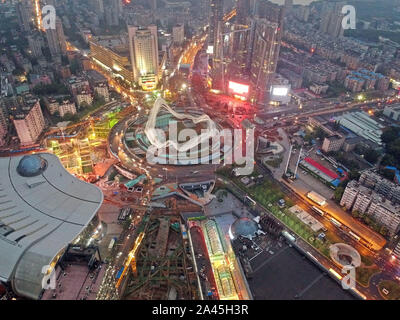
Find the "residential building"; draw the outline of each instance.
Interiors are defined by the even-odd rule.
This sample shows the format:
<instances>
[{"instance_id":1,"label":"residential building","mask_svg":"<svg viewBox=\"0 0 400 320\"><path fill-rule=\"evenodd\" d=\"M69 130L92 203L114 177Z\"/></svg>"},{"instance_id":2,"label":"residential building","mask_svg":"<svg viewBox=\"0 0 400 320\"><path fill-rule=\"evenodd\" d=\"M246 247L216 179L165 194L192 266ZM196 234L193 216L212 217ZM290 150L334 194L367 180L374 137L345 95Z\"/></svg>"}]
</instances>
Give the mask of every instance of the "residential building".
<instances>
[{"instance_id":1,"label":"residential building","mask_svg":"<svg viewBox=\"0 0 400 320\"><path fill-rule=\"evenodd\" d=\"M77 105L78 103L79 108L81 108L83 104L92 105L93 101L93 98L89 91L82 91L76 95Z\"/></svg>"},{"instance_id":2,"label":"residential building","mask_svg":"<svg viewBox=\"0 0 400 320\"><path fill-rule=\"evenodd\" d=\"M39 99L29 95L22 97L20 96L15 99L11 100L11 103L8 107L12 116L14 125L18 135L21 144L22 146L35 144L38 138L45 128L45 122L39 101Z\"/></svg>"},{"instance_id":3,"label":"residential building","mask_svg":"<svg viewBox=\"0 0 400 320\"><path fill-rule=\"evenodd\" d=\"M387 117L395 121L400 121L400 105L389 105L385 107L383 114Z\"/></svg>"},{"instance_id":4,"label":"residential building","mask_svg":"<svg viewBox=\"0 0 400 320\"><path fill-rule=\"evenodd\" d=\"M96 93L103 98L107 102L111 101L110 100L108 86L106 84L102 83L94 87L94 92Z\"/></svg>"},{"instance_id":5,"label":"residential building","mask_svg":"<svg viewBox=\"0 0 400 320\"><path fill-rule=\"evenodd\" d=\"M184 29L184 25L182 24L176 24L172 29L172 36L174 44L180 45L183 44L184 40L185 40Z\"/></svg>"},{"instance_id":6,"label":"residential building","mask_svg":"<svg viewBox=\"0 0 400 320\"><path fill-rule=\"evenodd\" d=\"M390 235L393 236L400 230L400 206L390 202L388 199L369 188L354 180L348 183L341 200L340 204L349 210L356 211L361 214L365 214L371 217L376 222L382 226L386 227Z\"/></svg>"},{"instance_id":7,"label":"residential building","mask_svg":"<svg viewBox=\"0 0 400 320\"><path fill-rule=\"evenodd\" d=\"M322 145L322 150L327 153L330 152L335 151L339 151L342 147L344 143L345 139L344 137L336 135L332 135L334 136L325 137L325 138Z\"/></svg>"}]
</instances>

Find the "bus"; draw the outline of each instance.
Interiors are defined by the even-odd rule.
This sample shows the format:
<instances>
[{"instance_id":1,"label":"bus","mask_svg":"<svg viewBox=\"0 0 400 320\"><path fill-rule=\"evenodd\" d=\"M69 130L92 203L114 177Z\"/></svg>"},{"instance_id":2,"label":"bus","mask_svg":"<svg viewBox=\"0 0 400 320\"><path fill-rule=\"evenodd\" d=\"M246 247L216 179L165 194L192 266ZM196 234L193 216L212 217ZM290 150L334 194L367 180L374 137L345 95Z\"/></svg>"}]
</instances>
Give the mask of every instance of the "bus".
<instances>
[{"instance_id":1,"label":"bus","mask_svg":"<svg viewBox=\"0 0 400 320\"><path fill-rule=\"evenodd\" d=\"M357 235L351 231L349 231L349 235L357 241L360 241L361 238Z\"/></svg>"},{"instance_id":2,"label":"bus","mask_svg":"<svg viewBox=\"0 0 400 320\"><path fill-rule=\"evenodd\" d=\"M340 222L333 218L330 218L330 221L335 225L340 228L342 225Z\"/></svg>"},{"instance_id":3,"label":"bus","mask_svg":"<svg viewBox=\"0 0 400 320\"><path fill-rule=\"evenodd\" d=\"M245 197L245 202L251 204L252 206L256 206L256 202L248 196Z\"/></svg>"},{"instance_id":4,"label":"bus","mask_svg":"<svg viewBox=\"0 0 400 320\"><path fill-rule=\"evenodd\" d=\"M312 206L312 210L319 214L320 216L324 216L325 214L326 213L322 210L314 206Z\"/></svg>"},{"instance_id":5,"label":"bus","mask_svg":"<svg viewBox=\"0 0 400 320\"><path fill-rule=\"evenodd\" d=\"M320 206L323 207L327 205L327 202L325 198L319 194L313 191L309 191L311 192L307 193L307 198L309 199Z\"/></svg>"},{"instance_id":6,"label":"bus","mask_svg":"<svg viewBox=\"0 0 400 320\"><path fill-rule=\"evenodd\" d=\"M285 229L283 232L282 230L282 235L290 242L296 242L296 238L288 232Z\"/></svg>"},{"instance_id":7,"label":"bus","mask_svg":"<svg viewBox=\"0 0 400 320\"><path fill-rule=\"evenodd\" d=\"M108 249L111 250L112 250L113 246L114 247L116 240L115 236L114 238L112 238L109 244Z\"/></svg>"}]
</instances>

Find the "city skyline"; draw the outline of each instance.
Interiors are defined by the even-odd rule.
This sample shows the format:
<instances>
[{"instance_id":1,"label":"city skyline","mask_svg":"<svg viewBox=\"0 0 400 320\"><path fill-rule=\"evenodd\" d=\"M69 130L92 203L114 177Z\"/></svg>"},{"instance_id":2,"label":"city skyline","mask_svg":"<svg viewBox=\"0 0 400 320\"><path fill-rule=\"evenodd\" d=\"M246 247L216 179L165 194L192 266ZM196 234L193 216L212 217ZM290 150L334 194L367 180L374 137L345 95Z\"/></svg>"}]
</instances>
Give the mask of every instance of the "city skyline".
<instances>
[{"instance_id":1,"label":"city skyline","mask_svg":"<svg viewBox=\"0 0 400 320\"><path fill-rule=\"evenodd\" d=\"M252 303L277 300L400 300L400 29L397 19L400 1L326 0L188 0L184 1L144 0L1 0L0 5L0 215L0 300L149 300L153 315L171 314L184 317L195 313L189 303L201 301L206 304L201 313L211 315L218 305L220 314L236 314L225 301L240 301L237 315L253 314ZM182 308L171 309L162 303L168 299L182 304Z\"/></svg>"}]
</instances>

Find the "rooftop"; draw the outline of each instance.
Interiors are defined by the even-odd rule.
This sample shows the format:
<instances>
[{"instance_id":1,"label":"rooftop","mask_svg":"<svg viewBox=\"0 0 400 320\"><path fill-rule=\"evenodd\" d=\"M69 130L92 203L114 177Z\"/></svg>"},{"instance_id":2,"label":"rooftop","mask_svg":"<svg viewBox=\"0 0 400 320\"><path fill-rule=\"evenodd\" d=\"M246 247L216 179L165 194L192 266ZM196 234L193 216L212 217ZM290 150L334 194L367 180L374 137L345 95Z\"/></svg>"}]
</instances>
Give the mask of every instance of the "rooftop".
<instances>
[{"instance_id":1,"label":"rooftop","mask_svg":"<svg viewBox=\"0 0 400 320\"><path fill-rule=\"evenodd\" d=\"M66 245L74 240L86 227L94 217L103 200L102 192L96 187L77 179L66 171L57 157L51 154L43 153L35 155L0 158L0 173L2 177L0 183L0 257L8 257L0 259L0 281L11 282L17 294L34 299L38 298L42 288L41 281L43 277L42 270L44 266L49 265Z\"/></svg>"}]
</instances>

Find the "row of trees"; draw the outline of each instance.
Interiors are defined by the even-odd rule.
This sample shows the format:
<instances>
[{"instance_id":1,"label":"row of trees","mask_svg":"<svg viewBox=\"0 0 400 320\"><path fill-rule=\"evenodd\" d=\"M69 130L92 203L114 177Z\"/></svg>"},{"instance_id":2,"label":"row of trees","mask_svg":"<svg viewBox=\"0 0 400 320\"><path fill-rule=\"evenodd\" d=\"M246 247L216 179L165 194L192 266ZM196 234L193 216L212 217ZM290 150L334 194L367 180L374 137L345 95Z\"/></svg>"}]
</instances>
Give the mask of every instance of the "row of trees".
<instances>
[{"instance_id":1,"label":"row of trees","mask_svg":"<svg viewBox=\"0 0 400 320\"><path fill-rule=\"evenodd\" d=\"M383 235L384 236L388 235L389 230L384 226L383 226L377 222L370 216L366 214L362 214L356 210L352 212L352 216L357 219L362 221L362 222L370 227L377 232Z\"/></svg>"},{"instance_id":2,"label":"row of trees","mask_svg":"<svg viewBox=\"0 0 400 320\"><path fill-rule=\"evenodd\" d=\"M400 128L396 127L391 127L383 132L382 136L382 140L386 145L386 154L382 160L382 166L391 166L400 167Z\"/></svg>"}]
</instances>

